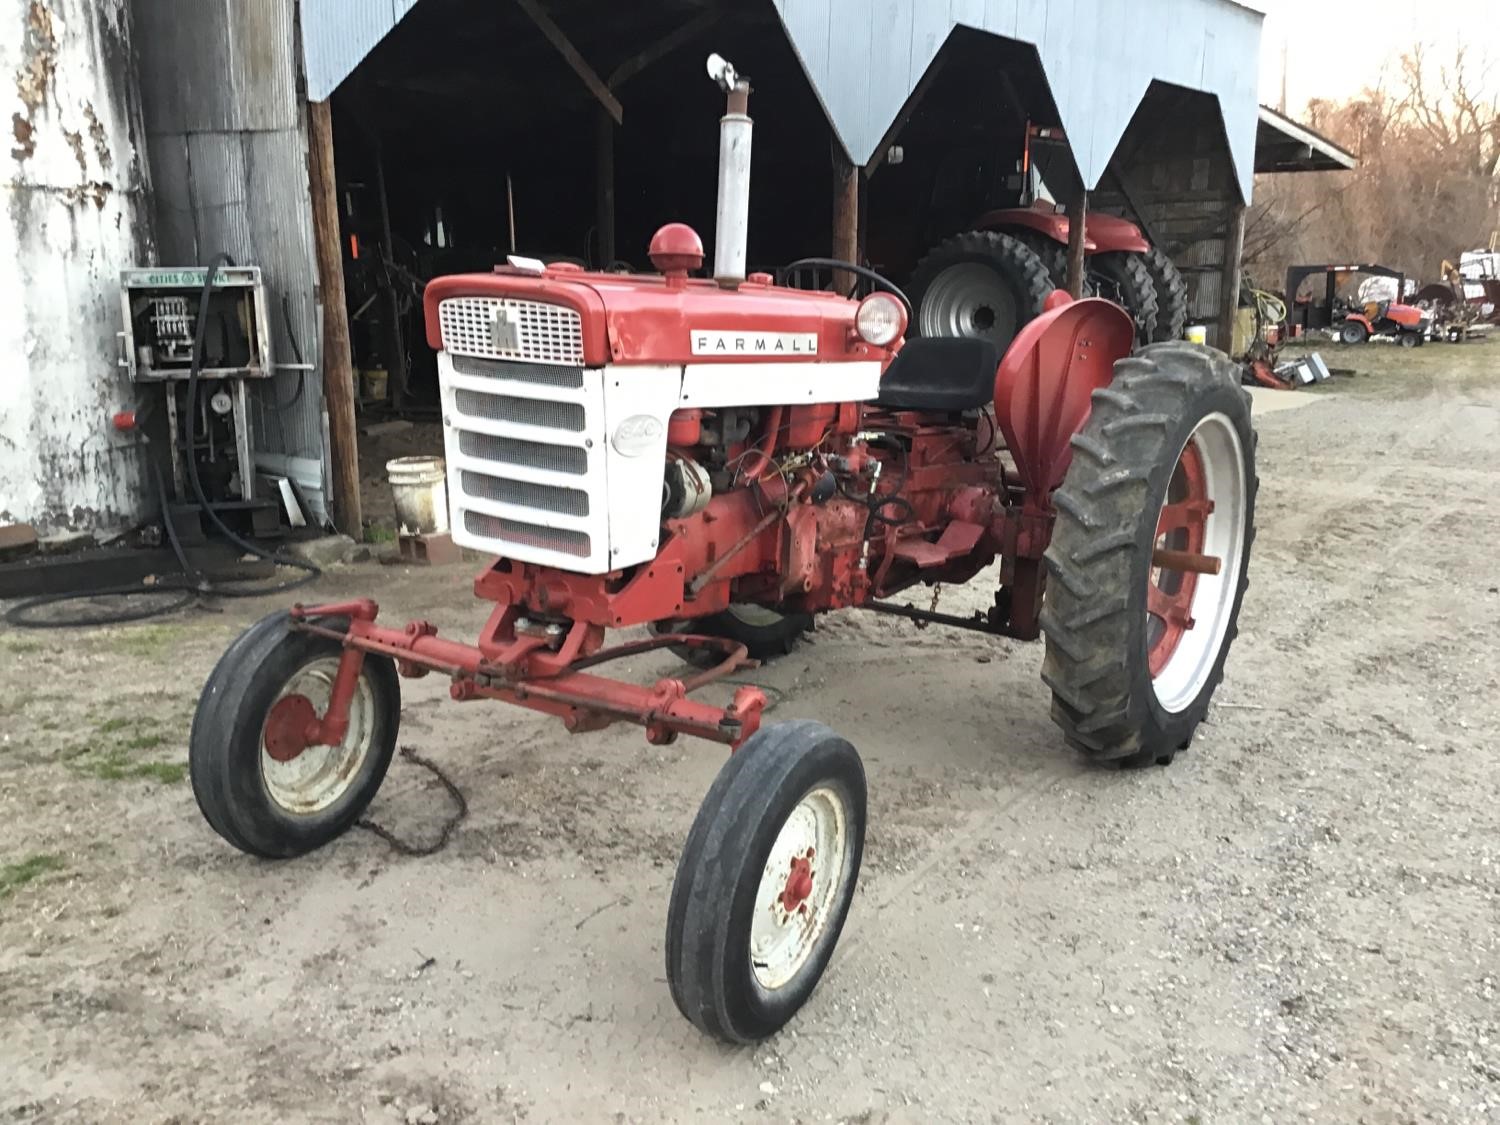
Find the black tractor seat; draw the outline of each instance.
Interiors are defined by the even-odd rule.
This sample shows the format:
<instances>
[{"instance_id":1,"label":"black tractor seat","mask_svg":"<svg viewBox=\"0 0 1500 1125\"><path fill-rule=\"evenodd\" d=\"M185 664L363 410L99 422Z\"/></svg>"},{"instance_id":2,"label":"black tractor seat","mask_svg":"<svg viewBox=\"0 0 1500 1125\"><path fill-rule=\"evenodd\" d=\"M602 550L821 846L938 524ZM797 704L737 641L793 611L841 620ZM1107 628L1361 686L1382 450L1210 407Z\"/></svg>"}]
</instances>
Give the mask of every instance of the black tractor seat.
<instances>
[{"instance_id":1,"label":"black tractor seat","mask_svg":"<svg viewBox=\"0 0 1500 1125\"><path fill-rule=\"evenodd\" d=\"M877 404L892 409L932 412L957 412L980 408L993 402L999 354L995 345L987 339L929 337L908 340L882 376Z\"/></svg>"}]
</instances>

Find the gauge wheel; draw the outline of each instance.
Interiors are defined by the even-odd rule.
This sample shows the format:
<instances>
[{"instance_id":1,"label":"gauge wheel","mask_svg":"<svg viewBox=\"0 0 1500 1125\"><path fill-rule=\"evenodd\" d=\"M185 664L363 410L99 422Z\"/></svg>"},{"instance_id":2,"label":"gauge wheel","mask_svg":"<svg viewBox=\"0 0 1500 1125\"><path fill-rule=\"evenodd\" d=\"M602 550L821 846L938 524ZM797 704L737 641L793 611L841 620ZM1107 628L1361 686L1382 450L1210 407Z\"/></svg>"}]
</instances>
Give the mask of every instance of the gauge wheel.
<instances>
[{"instance_id":1,"label":"gauge wheel","mask_svg":"<svg viewBox=\"0 0 1500 1125\"><path fill-rule=\"evenodd\" d=\"M728 759L706 795L684 845L670 896L666 938L666 970L672 997L684 1016L706 1034L735 1044L765 1039L785 1025L809 999L827 967L849 911L858 878L866 826L867 790L862 761L852 745L819 722L796 721L763 727Z\"/></svg>"},{"instance_id":2,"label":"gauge wheel","mask_svg":"<svg viewBox=\"0 0 1500 1125\"><path fill-rule=\"evenodd\" d=\"M927 337L962 337L990 339L1002 355L1023 327L1042 314L1047 296L1055 290L1047 266L1015 236L994 232L982 231L959 235L938 245L918 265L911 283L915 311L915 335Z\"/></svg>"},{"instance_id":3,"label":"gauge wheel","mask_svg":"<svg viewBox=\"0 0 1500 1125\"><path fill-rule=\"evenodd\" d=\"M1093 393L1090 418L1073 440L1074 457L1055 498L1057 521L1046 559L1048 581L1041 623L1047 640L1042 676L1053 695L1052 715L1070 744L1092 759L1129 765L1166 764L1191 740L1224 673L1247 583L1257 483L1249 397L1226 355L1189 343L1154 344L1117 363L1112 384Z\"/></svg>"},{"instance_id":4,"label":"gauge wheel","mask_svg":"<svg viewBox=\"0 0 1500 1125\"><path fill-rule=\"evenodd\" d=\"M812 614L796 612L787 613L750 603L734 603L722 612L692 619L666 621L653 624L650 629L657 633L675 632L725 638L744 644L750 657L764 663L789 654L814 626ZM670 650L685 662L700 668L712 667L722 661L724 655L718 651L675 645Z\"/></svg>"},{"instance_id":5,"label":"gauge wheel","mask_svg":"<svg viewBox=\"0 0 1500 1125\"><path fill-rule=\"evenodd\" d=\"M379 789L392 757L399 727L400 689L395 664L387 657L365 654L350 709L348 731L338 746L308 744L302 731L325 711L344 649L336 641L291 630L286 612L263 619L235 641L220 659L202 690L192 726L189 755L192 786L202 814L218 834L241 851L264 858L287 858L305 854L340 836L363 813ZM331 629L347 629L348 619L330 617L319 622Z\"/></svg>"}]
</instances>

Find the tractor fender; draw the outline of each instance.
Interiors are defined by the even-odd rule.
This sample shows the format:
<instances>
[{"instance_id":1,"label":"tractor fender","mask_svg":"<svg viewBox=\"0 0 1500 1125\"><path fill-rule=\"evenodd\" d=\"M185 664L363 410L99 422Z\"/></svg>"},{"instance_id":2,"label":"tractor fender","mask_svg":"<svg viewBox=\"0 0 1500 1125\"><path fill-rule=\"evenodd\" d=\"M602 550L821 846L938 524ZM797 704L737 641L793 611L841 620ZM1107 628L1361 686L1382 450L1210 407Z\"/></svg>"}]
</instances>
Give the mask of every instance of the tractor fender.
<instances>
[{"instance_id":1,"label":"tractor fender","mask_svg":"<svg viewBox=\"0 0 1500 1125\"><path fill-rule=\"evenodd\" d=\"M1104 214L1091 214L1086 217L1085 230L1087 241L1096 245L1098 253L1123 252L1146 254L1152 246L1146 239L1137 225L1123 218Z\"/></svg>"},{"instance_id":2,"label":"tractor fender","mask_svg":"<svg viewBox=\"0 0 1500 1125\"><path fill-rule=\"evenodd\" d=\"M1067 216L1053 211L1032 207L1028 208L1007 208L990 211L981 216L975 224L975 229L990 231L1006 232L1021 229L1033 231L1050 240L1066 246L1069 240L1070 223ZM1086 225L1085 251L1092 254L1099 248L1087 238L1090 228Z\"/></svg>"},{"instance_id":3,"label":"tractor fender","mask_svg":"<svg viewBox=\"0 0 1500 1125\"><path fill-rule=\"evenodd\" d=\"M1374 325L1370 319L1364 315L1359 313L1350 313L1344 317L1345 322L1353 321L1359 323L1364 326L1367 332L1371 335L1375 335Z\"/></svg>"},{"instance_id":4,"label":"tractor fender","mask_svg":"<svg viewBox=\"0 0 1500 1125\"><path fill-rule=\"evenodd\" d=\"M1060 485L1071 462L1073 436L1082 429L1091 412L1093 392L1110 384L1116 362L1132 354L1136 327L1129 313L1111 302L1097 298L1074 300L1062 290L1048 296L1044 313L1023 328L1003 357L997 369L995 387L996 418L1014 458L1029 508L1045 511L1051 510L1051 493Z\"/></svg>"}]
</instances>

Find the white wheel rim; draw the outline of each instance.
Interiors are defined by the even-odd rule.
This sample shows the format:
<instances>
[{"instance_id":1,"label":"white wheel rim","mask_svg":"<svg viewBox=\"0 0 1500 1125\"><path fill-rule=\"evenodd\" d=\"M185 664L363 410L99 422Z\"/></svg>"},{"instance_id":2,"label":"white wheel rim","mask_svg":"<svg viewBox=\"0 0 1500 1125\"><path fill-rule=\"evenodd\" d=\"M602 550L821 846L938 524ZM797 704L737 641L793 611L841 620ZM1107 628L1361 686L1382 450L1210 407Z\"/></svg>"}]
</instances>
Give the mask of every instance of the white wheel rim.
<instances>
[{"instance_id":1,"label":"white wheel rim","mask_svg":"<svg viewBox=\"0 0 1500 1125\"><path fill-rule=\"evenodd\" d=\"M751 929L750 958L757 984L768 991L779 989L794 979L806 964L827 928L847 880L846 848L850 816L842 793L823 785L805 795L782 825L765 865L757 891ZM793 885L794 875L810 876L810 884Z\"/></svg>"},{"instance_id":2,"label":"white wheel rim","mask_svg":"<svg viewBox=\"0 0 1500 1125\"><path fill-rule=\"evenodd\" d=\"M1015 336L1019 328L1016 299L1011 289L993 269L976 262L955 264L941 271L927 288L918 314L922 336L985 338L1006 346Z\"/></svg>"},{"instance_id":3,"label":"white wheel rim","mask_svg":"<svg viewBox=\"0 0 1500 1125\"><path fill-rule=\"evenodd\" d=\"M1169 660L1152 681L1157 701L1164 710L1175 713L1184 710L1198 697L1214 668L1234 612L1246 541L1247 487L1243 446L1237 429L1227 415L1218 412L1204 417L1187 441L1196 445L1204 470L1207 493L1214 506L1205 523L1203 553L1223 560L1218 575L1198 575L1190 609L1194 624L1182 636Z\"/></svg>"},{"instance_id":4,"label":"white wheel rim","mask_svg":"<svg viewBox=\"0 0 1500 1125\"><path fill-rule=\"evenodd\" d=\"M344 797L369 755L374 741L375 713L374 693L367 676L361 673L349 709L349 724L346 736L338 746L310 745L289 761L279 761L271 756L262 730L260 753L261 773L268 794L277 805L292 815L311 815L328 808ZM323 657L304 666L289 680L273 704L294 694L308 698L319 717L326 712L340 661L338 657Z\"/></svg>"}]
</instances>

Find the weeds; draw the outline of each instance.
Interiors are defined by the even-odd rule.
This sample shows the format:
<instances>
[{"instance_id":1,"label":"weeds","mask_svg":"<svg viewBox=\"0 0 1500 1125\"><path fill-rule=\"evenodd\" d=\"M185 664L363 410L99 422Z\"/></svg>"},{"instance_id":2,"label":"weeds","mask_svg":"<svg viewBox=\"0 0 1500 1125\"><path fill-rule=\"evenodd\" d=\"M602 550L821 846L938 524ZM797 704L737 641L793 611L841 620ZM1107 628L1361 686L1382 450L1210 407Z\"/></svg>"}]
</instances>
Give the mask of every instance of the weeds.
<instances>
[{"instance_id":1,"label":"weeds","mask_svg":"<svg viewBox=\"0 0 1500 1125\"><path fill-rule=\"evenodd\" d=\"M36 854L18 862L0 866L0 900L5 899L16 889L35 880L46 873L61 870L65 865L60 857L50 854Z\"/></svg>"},{"instance_id":2,"label":"weeds","mask_svg":"<svg viewBox=\"0 0 1500 1125\"><path fill-rule=\"evenodd\" d=\"M80 774L107 781L131 780L149 780L168 785L179 783L186 777L187 767L180 763L134 761L124 749L113 748L100 752L90 753L75 759L72 768Z\"/></svg>"}]
</instances>

